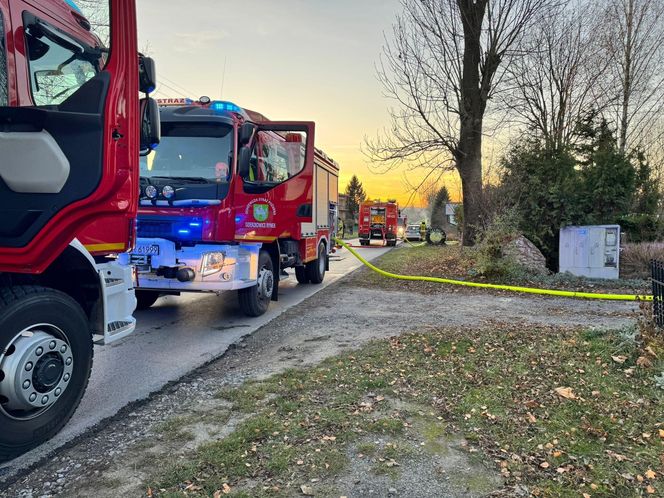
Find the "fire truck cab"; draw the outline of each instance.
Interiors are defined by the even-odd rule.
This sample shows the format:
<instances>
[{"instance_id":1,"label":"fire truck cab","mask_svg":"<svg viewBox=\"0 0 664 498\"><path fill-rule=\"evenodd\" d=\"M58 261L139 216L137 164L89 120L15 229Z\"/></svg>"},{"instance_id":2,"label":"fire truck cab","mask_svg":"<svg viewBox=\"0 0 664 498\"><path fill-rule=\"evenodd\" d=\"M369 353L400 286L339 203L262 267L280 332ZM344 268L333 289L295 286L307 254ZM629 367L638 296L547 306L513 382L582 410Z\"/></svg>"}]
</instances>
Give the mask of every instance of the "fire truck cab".
<instances>
[{"instance_id":1,"label":"fire truck cab","mask_svg":"<svg viewBox=\"0 0 664 498\"><path fill-rule=\"evenodd\" d=\"M121 262L137 268L136 290L139 308L149 308L161 295L185 292L208 292L237 291L241 308L248 316L258 316L266 312L271 300L277 300L279 283L286 268L294 268L299 283L321 283L328 268L337 213L338 165L314 147L314 124L309 122L274 122L257 113L228 102L203 97L198 101L175 99L161 101L162 140L159 148L143 159L141 166L141 198L137 224L138 240L133 252L122 256Z\"/></svg>"},{"instance_id":2,"label":"fire truck cab","mask_svg":"<svg viewBox=\"0 0 664 498\"><path fill-rule=\"evenodd\" d=\"M127 250L133 244L138 185L139 125L139 88L147 94L155 88L153 61L139 58L137 51L135 0L98 0L94 11L107 19L96 33L86 15L72 0L0 0L0 462L20 454L55 435L72 416L87 386L91 370L93 341L108 343L129 335L136 326L132 315L135 305L131 270L114 262L108 255ZM156 102L143 99L145 140L149 145L158 141L148 117L155 117Z\"/></svg>"}]
</instances>

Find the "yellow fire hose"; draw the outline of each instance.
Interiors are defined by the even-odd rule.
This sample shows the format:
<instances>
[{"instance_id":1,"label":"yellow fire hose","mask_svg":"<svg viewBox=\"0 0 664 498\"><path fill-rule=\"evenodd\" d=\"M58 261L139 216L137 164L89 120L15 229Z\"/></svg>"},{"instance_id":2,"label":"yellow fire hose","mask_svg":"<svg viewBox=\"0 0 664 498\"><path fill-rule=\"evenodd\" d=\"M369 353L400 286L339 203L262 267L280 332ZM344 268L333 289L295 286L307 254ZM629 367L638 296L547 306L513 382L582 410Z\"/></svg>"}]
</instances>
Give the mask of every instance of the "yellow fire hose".
<instances>
[{"instance_id":1,"label":"yellow fire hose","mask_svg":"<svg viewBox=\"0 0 664 498\"><path fill-rule=\"evenodd\" d=\"M421 247L427 244L427 242L423 242L416 244L415 244L411 242L406 238L403 238L403 242L404 242L414 248Z\"/></svg>"},{"instance_id":2,"label":"yellow fire hose","mask_svg":"<svg viewBox=\"0 0 664 498\"><path fill-rule=\"evenodd\" d=\"M400 275L385 271L375 266L362 257L361 255L345 242L339 239L335 239L337 244L345 248L362 263L375 272L386 277L400 280L429 282L469 287L482 288L515 292L571 298L622 301L653 301L653 296L649 295L605 294L556 290L534 288L481 283L457 280L435 277Z\"/></svg>"}]
</instances>

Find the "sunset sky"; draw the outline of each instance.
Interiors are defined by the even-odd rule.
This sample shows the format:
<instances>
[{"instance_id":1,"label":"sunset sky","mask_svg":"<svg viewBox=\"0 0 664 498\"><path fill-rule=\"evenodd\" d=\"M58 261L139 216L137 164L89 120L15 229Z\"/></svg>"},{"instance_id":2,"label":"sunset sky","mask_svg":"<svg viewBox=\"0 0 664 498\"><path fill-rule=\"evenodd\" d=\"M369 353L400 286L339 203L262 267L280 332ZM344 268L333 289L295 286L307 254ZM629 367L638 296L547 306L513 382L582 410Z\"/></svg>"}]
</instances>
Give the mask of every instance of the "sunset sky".
<instances>
[{"instance_id":1,"label":"sunset sky","mask_svg":"<svg viewBox=\"0 0 664 498\"><path fill-rule=\"evenodd\" d=\"M140 48L145 49L157 60L158 75L161 85L157 97L198 97L203 95L232 101L241 106L261 112L272 119L287 120L314 120L317 126L316 145L341 164L341 189L353 174L358 174L371 198L395 197L403 204L409 198L403 177L408 173L411 183L417 183L425 172L409 173L405 169L379 175L370 169L370 163L360 150L365 136L373 137L389 123L387 109L390 102L382 96L375 69L384 40L399 9L399 0L245 0L241 2L226 0L142 0L138 2L139 16ZM451 179L449 187L454 196L459 184Z\"/></svg>"}]
</instances>

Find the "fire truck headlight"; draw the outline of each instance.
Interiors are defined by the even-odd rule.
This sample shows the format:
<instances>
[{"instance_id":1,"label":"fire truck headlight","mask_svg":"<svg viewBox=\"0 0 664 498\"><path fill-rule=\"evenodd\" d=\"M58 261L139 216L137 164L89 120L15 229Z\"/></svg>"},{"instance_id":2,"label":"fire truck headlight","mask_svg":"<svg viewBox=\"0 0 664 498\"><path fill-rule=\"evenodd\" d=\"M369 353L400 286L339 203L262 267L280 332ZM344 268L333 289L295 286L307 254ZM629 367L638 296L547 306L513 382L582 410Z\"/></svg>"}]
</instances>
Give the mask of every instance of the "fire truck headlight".
<instances>
[{"instance_id":1,"label":"fire truck headlight","mask_svg":"<svg viewBox=\"0 0 664 498\"><path fill-rule=\"evenodd\" d=\"M174 198L175 196L175 189L171 186L166 185L168 186L163 187L162 191L162 195L164 198L169 200Z\"/></svg>"},{"instance_id":2,"label":"fire truck headlight","mask_svg":"<svg viewBox=\"0 0 664 498\"><path fill-rule=\"evenodd\" d=\"M156 187L152 185L148 185L145 189L145 194L148 199L156 199L158 196L158 191Z\"/></svg>"},{"instance_id":3,"label":"fire truck headlight","mask_svg":"<svg viewBox=\"0 0 664 498\"><path fill-rule=\"evenodd\" d=\"M402 236L404 233L405 232L404 227L399 227L398 230L398 235Z\"/></svg>"},{"instance_id":4,"label":"fire truck headlight","mask_svg":"<svg viewBox=\"0 0 664 498\"><path fill-rule=\"evenodd\" d=\"M224 265L225 257L224 253L220 252L210 252L208 253L204 253L202 258L201 273L204 277L215 274L221 271Z\"/></svg>"}]
</instances>

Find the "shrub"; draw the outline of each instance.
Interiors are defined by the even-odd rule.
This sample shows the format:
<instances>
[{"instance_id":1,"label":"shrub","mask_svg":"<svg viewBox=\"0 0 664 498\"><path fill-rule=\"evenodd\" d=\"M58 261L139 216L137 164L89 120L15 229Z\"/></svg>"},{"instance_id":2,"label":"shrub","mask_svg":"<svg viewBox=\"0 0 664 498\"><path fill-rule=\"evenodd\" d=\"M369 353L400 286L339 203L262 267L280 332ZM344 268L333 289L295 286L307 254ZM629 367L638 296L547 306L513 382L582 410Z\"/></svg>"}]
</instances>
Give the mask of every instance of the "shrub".
<instances>
[{"instance_id":1,"label":"shrub","mask_svg":"<svg viewBox=\"0 0 664 498\"><path fill-rule=\"evenodd\" d=\"M514 211L510 211L496 215L491 223L484 229L480 232L480 242L477 252L477 269L478 273L490 278L503 278L508 276L523 273L523 270L514 258L508 256L505 252L506 245L520 235L517 226L517 219Z\"/></svg>"},{"instance_id":2,"label":"shrub","mask_svg":"<svg viewBox=\"0 0 664 498\"><path fill-rule=\"evenodd\" d=\"M629 241L634 243L651 242L657 239L661 235L660 230L660 223L656 214L630 214L620 218L619 223L624 231L627 235Z\"/></svg>"},{"instance_id":3,"label":"shrub","mask_svg":"<svg viewBox=\"0 0 664 498\"><path fill-rule=\"evenodd\" d=\"M647 279L651 276L650 263L653 259L664 260L664 241L657 243L635 243L626 244L621 253L621 278L638 278Z\"/></svg>"}]
</instances>

